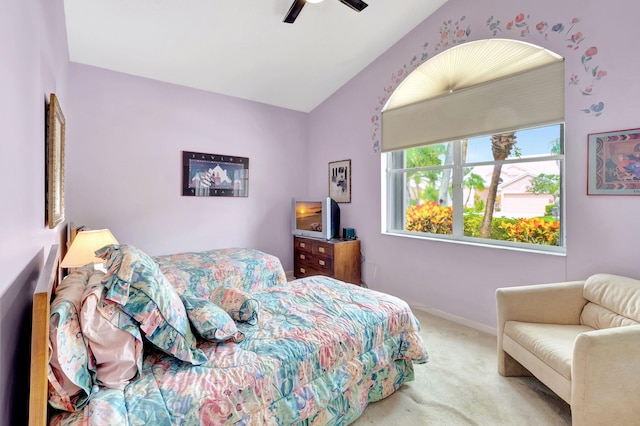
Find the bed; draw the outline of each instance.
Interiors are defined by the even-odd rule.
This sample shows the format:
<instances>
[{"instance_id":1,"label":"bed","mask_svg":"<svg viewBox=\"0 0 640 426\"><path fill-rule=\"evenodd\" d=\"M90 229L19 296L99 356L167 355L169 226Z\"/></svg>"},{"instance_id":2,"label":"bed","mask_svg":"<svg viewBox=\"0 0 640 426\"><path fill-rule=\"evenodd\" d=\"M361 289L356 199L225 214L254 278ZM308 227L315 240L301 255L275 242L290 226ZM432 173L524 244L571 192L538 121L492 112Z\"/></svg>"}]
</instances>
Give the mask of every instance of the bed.
<instances>
[{"instance_id":1,"label":"bed","mask_svg":"<svg viewBox=\"0 0 640 426\"><path fill-rule=\"evenodd\" d=\"M387 397L414 376L413 364L426 362L429 357L419 334L419 324L406 303L392 296L320 276L287 282L278 260L264 253L241 249L191 253L151 258L128 245L106 247L101 255L109 266L107 273L81 269L59 281L57 249L52 249L34 297L30 415L30 425L197 425L202 424L287 425L302 424L347 425L359 417L368 404ZM158 318L143 298L153 293L153 280L171 287L178 296L187 318L172 324L171 335L159 333ZM127 338L130 358L123 364L120 353L115 361L94 350L92 332L84 327L93 321L86 313L90 304L105 324ZM67 383L75 380L80 392L64 402L57 392L63 382L55 370L71 371ZM88 353L68 351L60 336L64 332L89 348ZM61 305L75 306L79 309L76 323L63 327ZM84 289L82 304L59 300L69 292L71 282ZM129 372L114 380L106 377L106 365L111 373ZM57 349L51 349L52 336L58 336ZM182 327L191 330L183 336L175 332ZM87 365L81 375L77 364ZM193 341L184 336L192 332ZM109 333L100 332L97 340ZM157 310L163 302L156 300Z\"/></svg>"}]
</instances>

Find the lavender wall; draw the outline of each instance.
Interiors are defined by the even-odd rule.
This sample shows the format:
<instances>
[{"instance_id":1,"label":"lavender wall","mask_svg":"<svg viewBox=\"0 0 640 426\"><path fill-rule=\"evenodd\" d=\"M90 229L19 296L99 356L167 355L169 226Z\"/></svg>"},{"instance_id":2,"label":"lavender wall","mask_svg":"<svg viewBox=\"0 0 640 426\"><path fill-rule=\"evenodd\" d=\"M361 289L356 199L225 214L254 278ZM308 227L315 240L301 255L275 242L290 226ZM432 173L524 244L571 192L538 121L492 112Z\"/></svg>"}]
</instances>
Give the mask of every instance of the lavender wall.
<instances>
[{"instance_id":1,"label":"lavender wall","mask_svg":"<svg viewBox=\"0 0 640 426\"><path fill-rule=\"evenodd\" d=\"M67 207L69 220L96 229L108 226L120 242L135 245L152 255L230 247L250 247L279 256L287 270L292 269L292 242L289 222L291 197L307 193L306 162L307 114L77 64L70 64L70 104L67 129ZM181 197L182 150L249 157L249 197Z\"/></svg>"},{"instance_id":2,"label":"lavender wall","mask_svg":"<svg viewBox=\"0 0 640 426\"><path fill-rule=\"evenodd\" d=\"M636 70L639 63L634 29L640 6L619 0L596 2L542 0L537 2L449 0L443 7L310 114L309 165L310 191L324 189L326 164L330 161L351 158L353 169L353 202L342 207L344 224L356 228L361 239L365 259L364 278L370 287L397 295L412 303L491 327L495 326L495 289L502 286L581 279L595 272L611 272L640 278L637 266L635 242L640 235L635 225L640 206L640 198L631 196L586 196L587 135L591 133L640 127L635 101L640 93ZM381 155L373 150L379 139L379 112L384 101L405 75L425 60L448 47L443 44L494 37L493 29L498 37L527 41L553 50L566 57L566 158L567 256L557 256L381 235ZM581 111L602 101L604 106L601 116ZM597 53L584 66L581 59L590 47L597 47ZM592 72L595 66L607 74L596 81ZM579 31L583 39L579 44L571 40ZM486 23L493 16L491 23L500 22L495 28Z\"/></svg>"},{"instance_id":3,"label":"lavender wall","mask_svg":"<svg viewBox=\"0 0 640 426\"><path fill-rule=\"evenodd\" d=\"M45 147L44 140L44 118L45 104L51 92L56 92L64 111L68 105L65 88L68 59L62 0L25 0L3 2L0 18L0 92L3 98L0 104L0 127L2 134L0 145L0 158L2 206L0 215L0 337L0 425L14 425L27 424L28 377L24 373L29 365L31 310L32 293L45 258L52 244L59 243L62 226L50 231L45 225L44 182Z\"/></svg>"}]
</instances>

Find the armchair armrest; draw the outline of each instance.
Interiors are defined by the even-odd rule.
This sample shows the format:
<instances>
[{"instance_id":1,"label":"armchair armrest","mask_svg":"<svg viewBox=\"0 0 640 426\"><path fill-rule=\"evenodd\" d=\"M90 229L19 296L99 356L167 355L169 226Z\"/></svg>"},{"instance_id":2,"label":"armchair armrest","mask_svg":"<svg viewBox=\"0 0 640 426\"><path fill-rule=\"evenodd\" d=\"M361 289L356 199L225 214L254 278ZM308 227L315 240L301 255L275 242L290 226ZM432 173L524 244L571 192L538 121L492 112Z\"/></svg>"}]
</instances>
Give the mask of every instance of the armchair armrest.
<instances>
[{"instance_id":1,"label":"armchair armrest","mask_svg":"<svg viewBox=\"0 0 640 426\"><path fill-rule=\"evenodd\" d=\"M516 376L531 375L528 371L503 350L503 334L506 321L515 321L558 324L579 324L581 312L587 301L582 297L584 281L573 281L559 283L530 285L526 286L498 288L496 292L497 314L497 336L498 372L504 376Z\"/></svg>"},{"instance_id":2,"label":"armchair armrest","mask_svg":"<svg viewBox=\"0 0 640 426\"><path fill-rule=\"evenodd\" d=\"M640 393L640 325L597 330L579 335L575 341L572 364L572 379L571 402L573 425L600 424L636 424L640 416L640 405L637 400Z\"/></svg>"}]
</instances>

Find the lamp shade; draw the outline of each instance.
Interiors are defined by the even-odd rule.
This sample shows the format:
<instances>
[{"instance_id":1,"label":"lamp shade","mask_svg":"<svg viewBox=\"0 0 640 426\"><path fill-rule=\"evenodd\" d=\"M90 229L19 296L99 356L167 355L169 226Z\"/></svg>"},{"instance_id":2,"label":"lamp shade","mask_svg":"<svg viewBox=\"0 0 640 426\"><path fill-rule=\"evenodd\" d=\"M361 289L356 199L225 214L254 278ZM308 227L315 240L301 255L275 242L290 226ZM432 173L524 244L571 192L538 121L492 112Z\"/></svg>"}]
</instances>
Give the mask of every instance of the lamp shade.
<instances>
[{"instance_id":1,"label":"lamp shade","mask_svg":"<svg viewBox=\"0 0 640 426\"><path fill-rule=\"evenodd\" d=\"M90 263L98 264L102 264L103 260L95 256L95 251L107 245L118 244L118 242L113 235L108 229L102 229L100 230L95 230L81 231L77 234L67 252L61 263L61 267L66 268L74 268L81 267Z\"/></svg>"}]
</instances>

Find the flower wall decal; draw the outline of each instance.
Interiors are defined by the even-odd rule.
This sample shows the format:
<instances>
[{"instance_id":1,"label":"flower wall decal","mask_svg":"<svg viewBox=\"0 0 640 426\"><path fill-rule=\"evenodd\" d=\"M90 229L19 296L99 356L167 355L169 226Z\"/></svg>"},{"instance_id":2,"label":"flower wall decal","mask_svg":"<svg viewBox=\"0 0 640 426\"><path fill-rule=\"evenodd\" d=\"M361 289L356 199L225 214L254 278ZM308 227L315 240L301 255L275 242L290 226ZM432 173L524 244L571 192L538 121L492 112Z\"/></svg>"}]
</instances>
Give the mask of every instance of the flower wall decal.
<instances>
[{"instance_id":1,"label":"flower wall decal","mask_svg":"<svg viewBox=\"0 0 640 426\"><path fill-rule=\"evenodd\" d=\"M495 16L491 16L484 22L491 36L495 37L507 33L514 33L522 39L536 33L547 39L551 37L563 37L567 48L573 51L578 51L583 48L583 43L586 38L583 32L574 29L582 21L578 18L574 18L568 23L557 22L552 24L545 20L538 20L532 27L530 15L523 13L518 13L515 17L506 20L506 24ZM393 72L388 83L383 86L383 94L378 97L378 103L371 118L372 129L371 136L374 152L380 152L381 147L380 122L382 109L391 95L406 76L430 57L429 49L430 43L426 41L423 45L423 51L413 56L410 61ZM607 75L607 71L596 64L598 52L597 46L590 46L583 51L580 59L585 75L572 74L568 81L568 86L575 86L580 94L584 96L593 96L596 83ZM465 26L467 17L463 16L459 19L443 21L439 28L438 39L433 46L433 53L449 48L467 41L472 32L470 24ZM603 101L592 102L589 107L582 108L581 112L597 118L603 114L605 106Z\"/></svg>"},{"instance_id":2,"label":"flower wall decal","mask_svg":"<svg viewBox=\"0 0 640 426\"><path fill-rule=\"evenodd\" d=\"M583 109L582 111L588 114L590 114L596 117L600 116L602 113L603 108L604 110L604 104L601 100L600 102L592 104L588 109Z\"/></svg>"},{"instance_id":3,"label":"flower wall decal","mask_svg":"<svg viewBox=\"0 0 640 426\"><path fill-rule=\"evenodd\" d=\"M418 60L418 55L414 55L408 64L405 64L396 71L392 73L389 83L384 86L382 95L378 96L378 103L375 108L375 112L371 117L372 128L371 135L374 144L373 146L374 152L380 152L380 115L382 109L393 92L404 79L411 72L427 59L429 55L425 52L428 46L428 42L423 45L423 52Z\"/></svg>"},{"instance_id":4,"label":"flower wall decal","mask_svg":"<svg viewBox=\"0 0 640 426\"><path fill-rule=\"evenodd\" d=\"M459 20L455 21L452 20L444 21L442 25L439 29L440 35L440 40L435 47L436 52L441 49L444 50L455 45L465 42L467 37L470 35L471 31L469 25L465 28L462 26L466 16L462 16Z\"/></svg>"},{"instance_id":5,"label":"flower wall decal","mask_svg":"<svg viewBox=\"0 0 640 426\"><path fill-rule=\"evenodd\" d=\"M529 15L524 15L523 13L519 13L515 18L506 23L505 29L508 31L516 29L520 31L520 36L523 37L529 34L529 26L527 22ZM502 31L501 25L501 21L496 19L492 16L486 20L486 24L492 32L493 36L495 36Z\"/></svg>"},{"instance_id":6,"label":"flower wall decal","mask_svg":"<svg viewBox=\"0 0 640 426\"><path fill-rule=\"evenodd\" d=\"M589 96L593 95L594 86L596 82L607 75L607 72L592 64L594 57L598 54L598 50L596 46L590 46L583 53L581 57L581 63L585 72L591 77L585 80L585 85L581 87L580 79L575 73L570 77L568 83L569 86L577 86L580 93L585 96ZM551 25L546 21L539 21L535 26L536 30L547 39L550 34L548 30L551 27L551 35L561 36L565 37L566 47L571 50L576 51L582 47L581 44L585 39L584 34L580 31L574 31L574 27L582 21L578 18L573 18L569 24L559 23ZM520 36L525 38L529 33L529 25L526 23L530 16L520 13L506 25L506 31L516 28L520 28ZM589 108L582 108L582 112L598 117L603 114L604 106L604 102L600 101L591 105ZM486 22L490 29L493 21L493 16Z\"/></svg>"}]
</instances>

